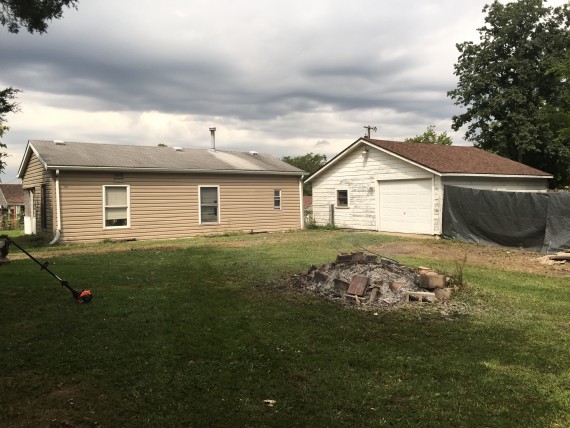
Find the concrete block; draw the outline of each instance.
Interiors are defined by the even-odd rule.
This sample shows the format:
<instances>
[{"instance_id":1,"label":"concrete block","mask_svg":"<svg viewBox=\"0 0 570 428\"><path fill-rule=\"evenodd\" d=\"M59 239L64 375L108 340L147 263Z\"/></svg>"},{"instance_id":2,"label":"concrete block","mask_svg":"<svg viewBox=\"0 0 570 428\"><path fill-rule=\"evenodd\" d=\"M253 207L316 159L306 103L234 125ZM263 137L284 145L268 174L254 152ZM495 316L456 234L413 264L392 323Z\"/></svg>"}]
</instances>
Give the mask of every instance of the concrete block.
<instances>
[{"instance_id":1,"label":"concrete block","mask_svg":"<svg viewBox=\"0 0 570 428\"><path fill-rule=\"evenodd\" d=\"M416 299L411 299L411 297L414 297L418 299L417 301L424 302L429 302L429 299L433 299L431 301L435 300L435 294L431 292L418 292L408 291L410 292L406 292L406 302L409 302Z\"/></svg>"}]
</instances>

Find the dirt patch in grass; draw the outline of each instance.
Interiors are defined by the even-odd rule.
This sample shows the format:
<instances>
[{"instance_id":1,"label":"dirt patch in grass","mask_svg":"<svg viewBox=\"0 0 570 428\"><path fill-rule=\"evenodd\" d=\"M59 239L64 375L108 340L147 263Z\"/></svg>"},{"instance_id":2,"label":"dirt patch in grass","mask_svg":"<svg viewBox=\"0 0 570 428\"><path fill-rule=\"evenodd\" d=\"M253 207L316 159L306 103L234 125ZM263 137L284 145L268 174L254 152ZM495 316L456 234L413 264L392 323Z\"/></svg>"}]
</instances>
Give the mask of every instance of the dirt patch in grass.
<instances>
[{"instance_id":1,"label":"dirt patch in grass","mask_svg":"<svg viewBox=\"0 0 570 428\"><path fill-rule=\"evenodd\" d=\"M550 265L541 264L541 259L544 255L536 252L520 249L487 246L435 239L405 239L401 242L382 244L369 248L373 251L392 258L403 256L422 258L430 258L438 260L461 261L466 257L466 264L483 266L500 269L525 272L545 275L570 276L570 263Z\"/></svg>"}]
</instances>

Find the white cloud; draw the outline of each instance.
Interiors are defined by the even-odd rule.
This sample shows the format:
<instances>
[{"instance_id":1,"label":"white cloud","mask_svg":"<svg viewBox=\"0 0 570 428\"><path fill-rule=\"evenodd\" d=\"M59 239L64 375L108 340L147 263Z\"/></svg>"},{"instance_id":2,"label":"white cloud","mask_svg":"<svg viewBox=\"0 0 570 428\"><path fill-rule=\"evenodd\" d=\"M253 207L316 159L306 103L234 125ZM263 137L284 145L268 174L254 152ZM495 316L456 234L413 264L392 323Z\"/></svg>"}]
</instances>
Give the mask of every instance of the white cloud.
<instances>
[{"instance_id":1,"label":"white cloud","mask_svg":"<svg viewBox=\"0 0 570 428\"><path fill-rule=\"evenodd\" d=\"M450 131L451 116L459 112L445 94L456 85L452 67L457 58L456 43L477 38L476 30L483 22L483 0L464 2L452 0L394 2L383 0L356 0L349 2L337 0L246 0L166 0L160 3L148 0L80 2L77 10L67 10L62 19L52 22L46 35L10 34L0 28L0 48L3 53L0 68L0 87L13 86L24 90L20 97L22 112L8 117L10 129L3 138L12 155L3 182L15 177L27 140L40 138L130 144L154 145L161 143L191 147L210 147L209 126L217 126L217 147L232 150L257 150L283 156L324 150L329 157L364 134L364 124L378 126L377 138L401 139L419 134L433 124L438 132L446 131L459 144L462 135Z\"/></svg>"}]
</instances>

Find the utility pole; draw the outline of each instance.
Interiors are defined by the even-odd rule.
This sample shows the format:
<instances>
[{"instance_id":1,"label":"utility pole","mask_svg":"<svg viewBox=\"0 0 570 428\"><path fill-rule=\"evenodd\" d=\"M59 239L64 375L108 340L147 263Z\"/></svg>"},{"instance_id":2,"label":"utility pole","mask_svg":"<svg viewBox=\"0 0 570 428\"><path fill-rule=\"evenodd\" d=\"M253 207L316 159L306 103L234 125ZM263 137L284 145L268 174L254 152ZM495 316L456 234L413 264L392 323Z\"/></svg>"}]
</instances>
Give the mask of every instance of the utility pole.
<instances>
[{"instance_id":1,"label":"utility pole","mask_svg":"<svg viewBox=\"0 0 570 428\"><path fill-rule=\"evenodd\" d=\"M375 132L377 131L377 127L373 127L370 125L366 126L363 127L366 129L367 129L367 135L366 135L369 140L371 137L371 130L375 131Z\"/></svg>"}]
</instances>

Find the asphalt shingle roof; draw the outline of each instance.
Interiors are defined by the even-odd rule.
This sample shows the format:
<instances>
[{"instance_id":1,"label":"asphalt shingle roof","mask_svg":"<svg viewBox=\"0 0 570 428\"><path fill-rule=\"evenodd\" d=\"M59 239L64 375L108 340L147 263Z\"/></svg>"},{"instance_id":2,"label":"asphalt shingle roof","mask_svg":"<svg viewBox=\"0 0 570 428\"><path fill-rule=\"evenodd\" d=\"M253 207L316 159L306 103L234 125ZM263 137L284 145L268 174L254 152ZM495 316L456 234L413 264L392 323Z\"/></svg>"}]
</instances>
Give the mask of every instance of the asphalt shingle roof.
<instances>
[{"instance_id":1,"label":"asphalt shingle roof","mask_svg":"<svg viewBox=\"0 0 570 428\"><path fill-rule=\"evenodd\" d=\"M0 204L5 205L25 205L25 196L23 188L21 184L0 184Z\"/></svg>"},{"instance_id":2,"label":"asphalt shingle roof","mask_svg":"<svg viewBox=\"0 0 570 428\"><path fill-rule=\"evenodd\" d=\"M443 174L476 174L509 175L539 176L550 177L548 173L474 147L460 146L448 146L416 143L412 142L402 142L368 139L364 140L378 147L428 168Z\"/></svg>"},{"instance_id":3,"label":"asphalt shingle roof","mask_svg":"<svg viewBox=\"0 0 570 428\"><path fill-rule=\"evenodd\" d=\"M172 147L144 146L86 143L73 142L57 143L50 141L33 140L28 143L37 152L40 159L46 164L48 169L58 168L78 169L89 168L158 170L165 171L258 173L271 173L278 174L303 175L303 171L282 161L276 157L263 153L242 152L202 149L193 149L183 148L179 151Z\"/></svg>"}]
</instances>

